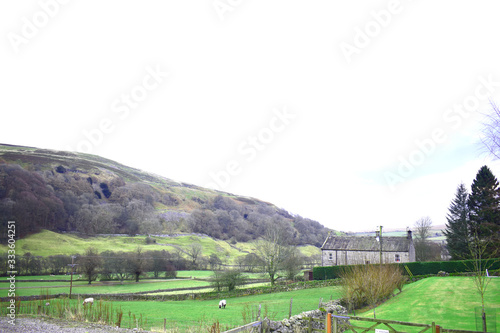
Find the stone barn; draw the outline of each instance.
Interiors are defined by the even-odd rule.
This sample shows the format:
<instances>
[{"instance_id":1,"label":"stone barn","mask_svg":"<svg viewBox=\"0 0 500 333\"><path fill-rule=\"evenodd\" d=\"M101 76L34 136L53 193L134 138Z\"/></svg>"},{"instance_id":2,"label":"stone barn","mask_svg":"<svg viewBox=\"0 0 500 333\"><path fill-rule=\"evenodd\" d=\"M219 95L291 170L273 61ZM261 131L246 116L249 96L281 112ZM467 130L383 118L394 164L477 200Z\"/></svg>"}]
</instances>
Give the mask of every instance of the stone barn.
<instances>
[{"instance_id":1,"label":"stone barn","mask_svg":"<svg viewBox=\"0 0 500 333\"><path fill-rule=\"evenodd\" d=\"M412 232L408 231L405 237L394 237L362 236L358 237L354 236L337 236L329 234L321 248L322 252L322 266L348 265L361 264L379 264L382 257L382 263L402 263L415 261L415 250L412 237Z\"/></svg>"}]
</instances>

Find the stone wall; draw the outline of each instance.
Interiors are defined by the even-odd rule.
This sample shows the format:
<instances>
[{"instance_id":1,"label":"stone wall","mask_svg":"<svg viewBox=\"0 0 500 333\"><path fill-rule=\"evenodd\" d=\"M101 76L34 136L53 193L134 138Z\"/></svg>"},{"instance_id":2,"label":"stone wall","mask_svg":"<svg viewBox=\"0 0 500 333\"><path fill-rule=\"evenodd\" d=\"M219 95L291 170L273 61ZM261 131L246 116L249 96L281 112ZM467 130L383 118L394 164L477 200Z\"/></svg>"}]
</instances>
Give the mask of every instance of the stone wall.
<instances>
[{"instance_id":1,"label":"stone wall","mask_svg":"<svg viewBox=\"0 0 500 333\"><path fill-rule=\"evenodd\" d=\"M308 317L316 318L321 320L321 322L313 321L313 328L320 329L325 329L326 313L332 313L340 315L347 315L347 310L339 304L338 300L322 304L321 309L304 312L291 318L280 321L263 321L263 332L289 333L306 332L309 324Z\"/></svg>"}]
</instances>

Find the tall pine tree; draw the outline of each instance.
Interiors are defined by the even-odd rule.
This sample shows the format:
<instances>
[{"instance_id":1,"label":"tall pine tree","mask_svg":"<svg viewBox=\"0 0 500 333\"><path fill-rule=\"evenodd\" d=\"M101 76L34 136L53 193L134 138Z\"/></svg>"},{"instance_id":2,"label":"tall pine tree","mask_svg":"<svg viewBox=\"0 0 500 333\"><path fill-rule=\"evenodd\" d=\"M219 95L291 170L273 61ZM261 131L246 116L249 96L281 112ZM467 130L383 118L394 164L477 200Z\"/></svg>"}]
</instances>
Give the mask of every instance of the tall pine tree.
<instances>
[{"instance_id":1,"label":"tall pine tree","mask_svg":"<svg viewBox=\"0 0 500 333\"><path fill-rule=\"evenodd\" d=\"M446 228L444 232L446 238L448 251L453 260L458 260L465 259L470 257L469 244L469 233L468 229L469 223L469 211L467 203L468 199L468 190L462 182L458 187L454 199L450 205L448 214L447 215L447 219Z\"/></svg>"},{"instance_id":2,"label":"tall pine tree","mask_svg":"<svg viewBox=\"0 0 500 333\"><path fill-rule=\"evenodd\" d=\"M500 255L500 197L499 182L487 166L483 166L478 172L471 188L471 193L468 200L468 205L470 213L470 225L469 230L472 235L477 235L480 240L489 242L485 254L489 256L496 256Z\"/></svg>"}]
</instances>

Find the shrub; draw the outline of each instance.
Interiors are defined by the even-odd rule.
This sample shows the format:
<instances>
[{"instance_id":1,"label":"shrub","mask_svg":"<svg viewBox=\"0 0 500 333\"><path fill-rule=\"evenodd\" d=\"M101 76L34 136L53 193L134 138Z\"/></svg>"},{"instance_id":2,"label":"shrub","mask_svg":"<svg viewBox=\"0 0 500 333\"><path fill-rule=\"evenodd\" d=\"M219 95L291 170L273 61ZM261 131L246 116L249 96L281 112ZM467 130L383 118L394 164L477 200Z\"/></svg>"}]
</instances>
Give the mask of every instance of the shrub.
<instances>
[{"instance_id":1,"label":"shrub","mask_svg":"<svg viewBox=\"0 0 500 333\"><path fill-rule=\"evenodd\" d=\"M168 264L167 263L165 274L165 278L176 278L177 276L177 271L174 265Z\"/></svg>"},{"instance_id":2,"label":"shrub","mask_svg":"<svg viewBox=\"0 0 500 333\"><path fill-rule=\"evenodd\" d=\"M341 274L341 291L343 303L348 305L349 308L357 309L370 304L374 310L374 318L375 316L375 307L377 303L390 297L396 289L401 290L406 280L401 269L398 265L387 264L383 265L361 265L345 267Z\"/></svg>"},{"instance_id":3,"label":"shrub","mask_svg":"<svg viewBox=\"0 0 500 333\"><path fill-rule=\"evenodd\" d=\"M156 239L153 238L149 236L145 238L145 241L146 245L154 244L156 243Z\"/></svg>"},{"instance_id":4,"label":"shrub","mask_svg":"<svg viewBox=\"0 0 500 333\"><path fill-rule=\"evenodd\" d=\"M211 279L211 286L217 291L227 290L230 291L234 290L238 286L245 284L245 279L243 276L241 271L237 270L227 270L229 271L215 272Z\"/></svg>"}]
</instances>

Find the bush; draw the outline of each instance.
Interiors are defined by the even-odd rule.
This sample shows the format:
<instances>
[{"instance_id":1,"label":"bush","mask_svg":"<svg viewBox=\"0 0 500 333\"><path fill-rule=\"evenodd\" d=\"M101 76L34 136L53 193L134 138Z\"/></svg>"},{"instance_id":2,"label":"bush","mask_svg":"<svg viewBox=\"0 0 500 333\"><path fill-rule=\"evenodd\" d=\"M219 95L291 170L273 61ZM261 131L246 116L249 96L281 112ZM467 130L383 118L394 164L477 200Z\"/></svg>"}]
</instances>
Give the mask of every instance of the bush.
<instances>
[{"instance_id":1,"label":"bush","mask_svg":"<svg viewBox=\"0 0 500 333\"><path fill-rule=\"evenodd\" d=\"M401 291L407 277L403 275L401 268L397 265L391 264L383 265L361 265L345 267L341 274L341 286L342 302L348 306L348 308L357 309L370 304L374 309L378 302L382 301L390 297L397 288Z\"/></svg>"},{"instance_id":2,"label":"bush","mask_svg":"<svg viewBox=\"0 0 500 333\"><path fill-rule=\"evenodd\" d=\"M156 239L153 238L149 236L147 237L146 237L145 241L146 245L154 244L156 243Z\"/></svg>"},{"instance_id":3,"label":"bush","mask_svg":"<svg viewBox=\"0 0 500 333\"><path fill-rule=\"evenodd\" d=\"M227 270L229 271L215 272L211 279L211 285L216 291L220 291L225 290L230 291L234 290L238 286L245 284L245 279L243 276L241 271L237 270Z\"/></svg>"},{"instance_id":4,"label":"bush","mask_svg":"<svg viewBox=\"0 0 500 333\"><path fill-rule=\"evenodd\" d=\"M176 278L177 276L177 271L174 265L169 264L166 266L165 277L166 278Z\"/></svg>"}]
</instances>

